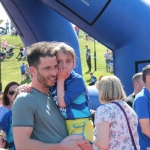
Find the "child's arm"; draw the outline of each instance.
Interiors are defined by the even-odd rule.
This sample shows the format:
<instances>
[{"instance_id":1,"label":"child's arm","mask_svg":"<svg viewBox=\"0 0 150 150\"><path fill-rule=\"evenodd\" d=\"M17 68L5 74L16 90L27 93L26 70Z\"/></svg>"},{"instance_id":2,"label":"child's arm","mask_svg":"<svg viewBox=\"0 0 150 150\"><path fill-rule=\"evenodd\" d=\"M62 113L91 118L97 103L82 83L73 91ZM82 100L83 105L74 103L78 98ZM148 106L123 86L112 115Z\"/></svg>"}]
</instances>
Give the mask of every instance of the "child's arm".
<instances>
[{"instance_id":1,"label":"child's arm","mask_svg":"<svg viewBox=\"0 0 150 150\"><path fill-rule=\"evenodd\" d=\"M59 107L63 108L67 106L66 105L64 99L65 90L64 89L64 83L67 78L68 78L69 74L66 68L62 68L58 70L58 74L57 87L57 98L59 103Z\"/></svg>"}]
</instances>

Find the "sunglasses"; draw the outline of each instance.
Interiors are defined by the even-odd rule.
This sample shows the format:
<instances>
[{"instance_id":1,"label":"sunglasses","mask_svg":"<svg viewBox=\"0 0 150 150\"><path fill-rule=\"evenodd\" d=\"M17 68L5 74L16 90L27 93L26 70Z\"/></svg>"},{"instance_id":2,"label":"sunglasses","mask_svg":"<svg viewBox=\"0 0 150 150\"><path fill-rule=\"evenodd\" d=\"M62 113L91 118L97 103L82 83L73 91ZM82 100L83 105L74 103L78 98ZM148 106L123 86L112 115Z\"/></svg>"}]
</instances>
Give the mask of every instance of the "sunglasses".
<instances>
[{"instance_id":1,"label":"sunglasses","mask_svg":"<svg viewBox=\"0 0 150 150\"><path fill-rule=\"evenodd\" d=\"M15 91L9 91L9 93L8 91L9 95L14 95Z\"/></svg>"}]
</instances>

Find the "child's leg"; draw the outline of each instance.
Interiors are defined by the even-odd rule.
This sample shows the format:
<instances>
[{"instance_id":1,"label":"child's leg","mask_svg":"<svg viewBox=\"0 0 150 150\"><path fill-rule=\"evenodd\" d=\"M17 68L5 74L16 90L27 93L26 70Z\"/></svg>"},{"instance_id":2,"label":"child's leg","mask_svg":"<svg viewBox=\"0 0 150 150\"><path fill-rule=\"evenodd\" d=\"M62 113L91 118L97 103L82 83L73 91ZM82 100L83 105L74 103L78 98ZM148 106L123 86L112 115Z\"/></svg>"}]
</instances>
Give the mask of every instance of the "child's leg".
<instances>
[{"instance_id":1,"label":"child's leg","mask_svg":"<svg viewBox=\"0 0 150 150\"><path fill-rule=\"evenodd\" d=\"M69 135L71 135L75 134L80 135L80 134L84 136L83 137L91 142L93 142L93 138L94 138L93 134L94 128L93 129L93 124L92 120L90 120L87 118L83 119L69 120L66 121L67 127L67 128Z\"/></svg>"}]
</instances>

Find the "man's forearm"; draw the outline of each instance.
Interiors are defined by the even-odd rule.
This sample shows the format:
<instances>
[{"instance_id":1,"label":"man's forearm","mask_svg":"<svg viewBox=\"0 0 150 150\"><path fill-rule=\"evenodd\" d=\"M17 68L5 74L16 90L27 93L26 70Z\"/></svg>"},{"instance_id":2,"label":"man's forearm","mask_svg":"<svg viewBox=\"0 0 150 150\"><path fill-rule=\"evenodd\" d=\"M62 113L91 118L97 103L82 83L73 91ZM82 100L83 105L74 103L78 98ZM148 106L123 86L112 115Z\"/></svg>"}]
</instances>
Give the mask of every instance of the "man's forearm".
<instances>
[{"instance_id":1,"label":"man's forearm","mask_svg":"<svg viewBox=\"0 0 150 150\"><path fill-rule=\"evenodd\" d=\"M18 141L18 144L15 142L16 149L19 150L65 150L67 149L64 143L50 144L41 142L33 139L31 139L27 140L28 141L22 143L22 142L19 143Z\"/></svg>"}]
</instances>

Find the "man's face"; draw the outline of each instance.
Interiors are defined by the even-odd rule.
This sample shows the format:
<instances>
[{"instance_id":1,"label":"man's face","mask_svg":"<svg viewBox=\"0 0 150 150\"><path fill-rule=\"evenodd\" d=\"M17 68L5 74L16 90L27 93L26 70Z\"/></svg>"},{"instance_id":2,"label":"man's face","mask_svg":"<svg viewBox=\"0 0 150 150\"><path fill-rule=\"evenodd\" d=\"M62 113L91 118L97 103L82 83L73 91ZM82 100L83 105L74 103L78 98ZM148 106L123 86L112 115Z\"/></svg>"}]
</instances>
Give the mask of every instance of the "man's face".
<instances>
[{"instance_id":1,"label":"man's face","mask_svg":"<svg viewBox=\"0 0 150 150\"><path fill-rule=\"evenodd\" d=\"M40 64L38 65L38 69L36 70L36 74L38 82L42 84L45 88L46 87L54 86L54 85L56 81L58 70L58 66L57 61L55 55L54 57L50 57L46 56L48 57L41 57L40 60Z\"/></svg>"},{"instance_id":2,"label":"man's face","mask_svg":"<svg viewBox=\"0 0 150 150\"><path fill-rule=\"evenodd\" d=\"M139 93L145 85L143 81L142 77L138 80L137 84L139 85L137 86Z\"/></svg>"}]
</instances>

